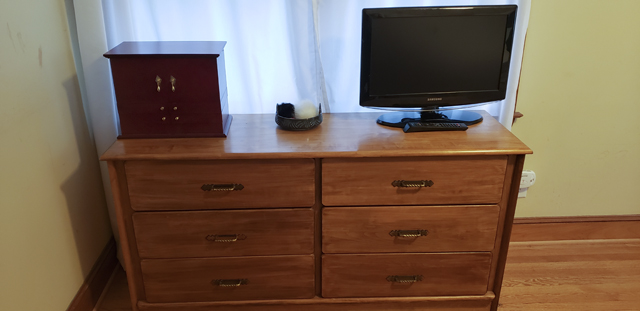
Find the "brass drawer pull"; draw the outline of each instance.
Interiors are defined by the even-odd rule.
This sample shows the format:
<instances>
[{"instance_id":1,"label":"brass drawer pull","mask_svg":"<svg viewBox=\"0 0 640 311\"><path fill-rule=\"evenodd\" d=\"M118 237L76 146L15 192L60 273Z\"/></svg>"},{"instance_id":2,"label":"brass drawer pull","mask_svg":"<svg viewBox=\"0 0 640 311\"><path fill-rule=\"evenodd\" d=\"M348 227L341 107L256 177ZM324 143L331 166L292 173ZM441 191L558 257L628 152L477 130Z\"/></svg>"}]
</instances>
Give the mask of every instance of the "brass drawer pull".
<instances>
[{"instance_id":1,"label":"brass drawer pull","mask_svg":"<svg viewBox=\"0 0 640 311\"><path fill-rule=\"evenodd\" d=\"M394 187L409 188L426 187L430 187L434 185L434 182L430 180L419 180L415 181L399 180L395 180L390 184Z\"/></svg>"},{"instance_id":2,"label":"brass drawer pull","mask_svg":"<svg viewBox=\"0 0 640 311\"><path fill-rule=\"evenodd\" d=\"M172 76L170 76L170 80L172 88L172 92L175 92L175 88L176 78Z\"/></svg>"},{"instance_id":3,"label":"brass drawer pull","mask_svg":"<svg viewBox=\"0 0 640 311\"><path fill-rule=\"evenodd\" d=\"M239 240L243 240L247 238L246 235L242 234L227 234L225 235L208 235L206 236L206 240L213 242L217 242L226 243L235 242Z\"/></svg>"},{"instance_id":4,"label":"brass drawer pull","mask_svg":"<svg viewBox=\"0 0 640 311\"><path fill-rule=\"evenodd\" d=\"M224 287L238 287L242 285L247 285L248 283L248 279L217 279L212 281L212 284L217 286Z\"/></svg>"},{"instance_id":5,"label":"brass drawer pull","mask_svg":"<svg viewBox=\"0 0 640 311\"><path fill-rule=\"evenodd\" d=\"M390 237L391 236L400 237L414 237L427 236L428 234L428 230L393 230L389 232Z\"/></svg>"},{"instance_id":6,"label":"brass drawer pull","mask_svg":"<svg viewBox=\"0 0 640 311\"><path fill-rule=\"evenodd\" d=\"M205 184L200 188L204 191L238 191L244 189L244 186L241 184Z\"/></svg>"},{"instance_id":7,"label":"brass drawer pull","mask_svg":"<svg viewBox=\"0 0 640 311\"><path fill-rule=\"evenodd\" d=\"M386 278L387 281L397 283L415 283L423 280L423 276L421 275L413 275L407 276L395 275L391 275Z\"/></svg>"}]
</instances>

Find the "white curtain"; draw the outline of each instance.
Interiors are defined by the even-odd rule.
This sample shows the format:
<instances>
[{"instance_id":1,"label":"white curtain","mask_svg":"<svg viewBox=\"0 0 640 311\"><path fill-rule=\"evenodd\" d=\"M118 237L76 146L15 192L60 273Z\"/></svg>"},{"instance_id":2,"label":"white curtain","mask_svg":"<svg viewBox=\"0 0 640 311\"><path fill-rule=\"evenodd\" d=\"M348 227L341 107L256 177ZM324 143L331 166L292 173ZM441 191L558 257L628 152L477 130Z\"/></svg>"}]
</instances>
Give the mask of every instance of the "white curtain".
<instances>
[{"instance_id":1,"label":"white curtain","mask_svg":"<svg viewBox=\"0 0 640 311\"><path fill-rule=\"evenodd\" d=\"M230 113L272 113L276 103L310 99L324 104L325 111L342 112L368 111L358 106L361 9L367 7L511 4L519 5L515 46L513 55L515 62L511 69L510 86L517 85L523 41L527 23L530 0L286 0L198 0L184 1L162 0L113 0L103 2L103 15L108 49L124 41L196 41L211 40L228 42L225 47ZM499 118L509 128L511 123L504 121L513 117L505 114L513 105L515 93L510 92L505 101L494 103L483 107Z\"/></svg>"},{"instance_id":2,"label":"white curtain","mask_svg":"<svg viewBox=\"0 0 640 311\"><path fill-rule=\"evenodd\" d=\"M301 99L310 99L315 102L324 102L316 64L317 53L313 18L313 2L304 0L237 0L215 1L197 0L191 1L155 0L138 1L117 0L104 3L105 24L108 49L124 41L227 41L225 56L230 113L274 113L276 103L297 101Z\"/></svg>"},{"instance_id":3,"label":"white curtain","mask_svg":"<svg viewBox=\"0 0 640 311\"><path fill-rule=\"evenodd\" d=\"M358 104L361 8L411 6L477 5L517 4L519 8L506 99L482 107L498 118L505 127L511 128L531 0L184 0L73 0L77 27L80 63L79 78L84 79L85 107L94 135L98 154L102 154L116 139L118 125L109 66L102 54L124 41L226 41L225 54L229 107L231 114L250 113L274 113L276 103L309 99L323 104L324 111L333 112L371 111ZM112 199L106 167L102 164L103 180L107 197ZM114 232L118 241L113 205L110 199L109 204Z\"/></svg>"}]
</instances>

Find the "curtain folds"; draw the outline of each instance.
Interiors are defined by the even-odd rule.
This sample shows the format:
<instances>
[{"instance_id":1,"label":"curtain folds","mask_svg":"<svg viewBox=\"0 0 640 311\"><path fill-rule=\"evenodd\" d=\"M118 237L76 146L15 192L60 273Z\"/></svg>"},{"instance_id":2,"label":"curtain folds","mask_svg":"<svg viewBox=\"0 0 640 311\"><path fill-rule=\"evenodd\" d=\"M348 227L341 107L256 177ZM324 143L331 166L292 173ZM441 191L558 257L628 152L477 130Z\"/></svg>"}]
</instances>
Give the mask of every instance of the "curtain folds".
<instances>
[{"instance_id":1,"label":"curtain folds","mask_svg":"<svg viewBox=\"0 0 640 311\"><path fill-rule=\"evenodd\" d=\"M225 54L230 113L274 113L276 103L310 99L315 102L323 102L318 72L321 72L317 56L312 1L270 0L237 0L215 1L196 0L187 2L180 2L168 0L138 1L115 0L104 6L105 24L108 47L111 48L124 41L226 41Z\"/></svg>"}]
</instances>

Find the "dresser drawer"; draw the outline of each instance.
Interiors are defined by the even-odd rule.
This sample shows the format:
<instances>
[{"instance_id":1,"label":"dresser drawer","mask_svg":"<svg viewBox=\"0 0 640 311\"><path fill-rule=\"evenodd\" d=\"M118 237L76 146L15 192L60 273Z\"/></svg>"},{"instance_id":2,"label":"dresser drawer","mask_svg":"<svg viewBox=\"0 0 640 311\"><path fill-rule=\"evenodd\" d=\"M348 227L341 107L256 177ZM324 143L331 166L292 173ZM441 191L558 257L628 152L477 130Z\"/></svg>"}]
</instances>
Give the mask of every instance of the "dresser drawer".
<instances>
[{"instance_id":1,"label":"dresser drawer","mask_svg":"<svg viewBox=\"0 0 640 311\"><path fill-rule=\"evenodd\" d=\"M159 138L168 137L215 137L220 135L210 134L215 132L222 133L226 125L230 121L229 116L219 113L198 113L189 108L190 105L182 105L183 109L178 112L171 111L165 112L156 108L155 111L147 113L133 113L119 112L119 118L121 122L121 130L127 133L126 138L146 138L155 137Z\"/></svg>"},{"instance_id":2,"label":"dresser drawer","mask_svg":"<svg viewBox=\"0 0 640 311\"><path fill-rule=\"evenodd\" d=\"M217 257L225 256L313 254L314 216L312 209L294 209L282 210L269 210L205 211L179 212L138 212L133 215L133 221L139 256L143 258Z\"/></svg>"},{"instance_id":3,"label":"dresser drawer","mask_svg":"<svg viewBox=\"0 0 640 311\"><path fill-rule=\"evenodd\" d=\"M441 157L419 158L398 158L376 159L372 158L356 159L324 159L322 167L322 201L325 206L397 205L471 204L497 204L501 198L507 163L507 156L484 156L480 157Z\"/></svg>"},{"instance_id":4,"label":"dresser drawer","mask_svg":"<svg viewBox=\"0 0 640 311\"><path fill-rule=\"evenodd\" d=\"M485 206L471 205L469 206L403 206L381 207L340 207L324 208L322 213L323 253L373 253L396 252L443 252L466 251L493 251L499 217L499 206Z\"/></svg>"},{"instance_id":5,"label":"dresser drawer","mask_svg":"<svg viewBox=\"0 0 640 311\"><path fill-rule=\"evenodd\" d=\"M230 160L208 161L130 161L125 163L131 206L135 211L162 210L237 209L244 208L298 207L311 207L315 200L314 161L310 159L292 159L290 160Z\"/></svg>"},{"instance_id":6,"label":"dresser drawer","mask_svg":"<svg viewBox=\"0 0 640 311\"><path fill-rule=\"evenodd\" d=\"M364 255L323 255L322 260L322 295L327 298L340 297L385 297L418 296L479 295L486 294L491 261L491 253L463 253L459 254L445 253L433 254L386 254Z\"/></svg>"},{"instance_id":7,"label":"dresser drawer","mask_svg":"<svg viewBox=\"0 0 640 311\"><path fill-rule=\"evenodd\" d=\"M151 259L141 261L141 266L147 302L189 302L233 300L282 299L311 298L314 296L314 264L313 255L301 256L240 257L220 258L180 259Z\"/></svg>"}]
</instances>

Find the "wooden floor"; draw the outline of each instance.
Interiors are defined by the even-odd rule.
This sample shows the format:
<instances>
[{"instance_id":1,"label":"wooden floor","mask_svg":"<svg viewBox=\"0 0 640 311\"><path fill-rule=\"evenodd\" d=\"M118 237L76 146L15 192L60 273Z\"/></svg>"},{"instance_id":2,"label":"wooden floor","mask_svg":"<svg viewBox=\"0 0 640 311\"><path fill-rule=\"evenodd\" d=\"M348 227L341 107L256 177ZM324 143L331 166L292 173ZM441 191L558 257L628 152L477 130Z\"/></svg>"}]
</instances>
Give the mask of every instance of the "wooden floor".
<instances>
[{"instance_id":1,"label":"wooden floor","mask_svg":"<svg viewBox=\"0 0 640 311\"><path fill-rule=\"evenodd\" d=\"M591 310L607 311L628 310L640 310L640 239L629 239L625 240L595 240L539 242L517 242L510 245L502 291L500 311L559 310L569 311L574 310L586 311Z\"/></svg>"},{"instance_id":2,"label":"wooden floor","mask_svg":"<svg viewBox=\"0 0 640 311\"><path fill-rule=\"evenodd\" d=\"M542 310L585 311L595 310L602 311L640 310L640 239L616 240L549 241L535 242L515 242L511 244L507 262L499 311L538 311ZM107 291L95 311L131 311L125 274L122 269L118 268Z\"/></svg>"}]
</instances>

